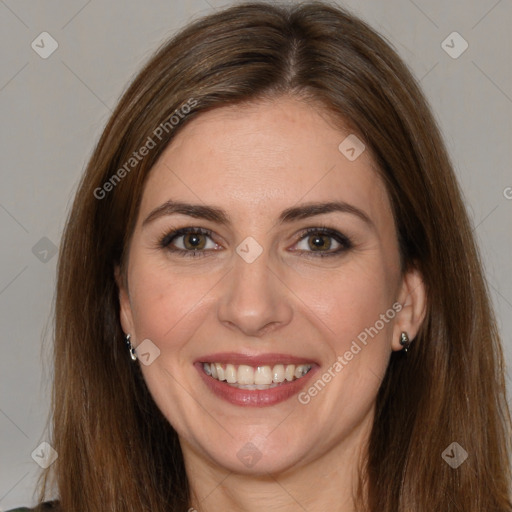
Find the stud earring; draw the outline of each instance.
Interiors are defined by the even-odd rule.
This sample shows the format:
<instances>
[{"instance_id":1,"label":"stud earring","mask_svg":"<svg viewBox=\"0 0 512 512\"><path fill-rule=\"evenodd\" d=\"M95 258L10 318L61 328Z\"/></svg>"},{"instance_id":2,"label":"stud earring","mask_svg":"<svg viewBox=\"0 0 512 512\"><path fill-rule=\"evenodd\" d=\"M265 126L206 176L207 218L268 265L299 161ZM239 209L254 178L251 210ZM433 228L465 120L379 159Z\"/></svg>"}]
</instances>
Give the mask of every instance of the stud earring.
<instances>
[{"instance_id":1,"label":"stud earring","mask_svg":"<svg viewBox=\"0 0 512 512\"><path fill-rule=\"evenodd\" d=\"M131 340L131 335L129 334L128 333L125 337L125 342L129 350L131 359L134 361L137 360L137 356L135 350L135 349L131 343L130 338Z\"/></svg>"},{"instance_id":2,"label":"stud earring","mask_svg":"<svg viewBox=\"0 0 512 512\"><path fill-rule=\"evenodd\" d=\"M412 343L407 333L405 332L401 332L400 339L400 343L403 347L403 351L406 353L407 353L408 349Z\"/></svg>"}]
</instances>

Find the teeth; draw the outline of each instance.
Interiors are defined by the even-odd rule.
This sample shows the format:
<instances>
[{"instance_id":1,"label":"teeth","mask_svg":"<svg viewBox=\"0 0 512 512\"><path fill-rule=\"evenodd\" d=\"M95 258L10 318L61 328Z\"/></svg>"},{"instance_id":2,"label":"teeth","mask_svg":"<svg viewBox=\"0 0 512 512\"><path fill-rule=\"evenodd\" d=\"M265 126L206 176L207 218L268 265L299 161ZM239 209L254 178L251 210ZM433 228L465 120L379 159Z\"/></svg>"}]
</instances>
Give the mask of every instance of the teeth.
<instances>
[{"instance_id":1,"label":"teeth","mask_svg":"<svg viewBox=\"0 0 512 512\"><path fill-rule=\"evenodd\" d=\"M215 365L217 374L217 378L219 381L223 381L226 380L224 372L224 370L221 365L221 364L216 363L212 363L211 366Z\"/></svg>"},{"instance_id":2,"label":"teeth","mask_svg":"<svg viewBox=\"0 0 512 512\"><path fill-rule=\"evenodd\" d=\"M254 384L259 385L270 385L273 379L272 374L272 370L270 366L264 366L260 367L257 367L254 373Z\"/></svg>"},{"instance_id":3,"label":"teeth","mask_svg":"<svg viewBox=\"0 0 512 512\"><path fill-rule=\"evenodd\" d=\"M292 381L294 378L295 370L295 366L293 365L287 365L285 371L285 377L287 381Z\"/></svg>"},{"instance_id":4,"label":"teeth","mask_svg":"<svg viewBox=\"0 0 512 512\"><path fill-rule=\"evenodd\" d=\"M312 368L312 364L290 365L277 364L272 367L268 365L255 367L244 365L237 366L232 364L223 365L219 363L203 363L203 368L205 373L215 379L221 381L227 381L227 383L242 389L267 389L283 383L285 380L289 382L302 377L308 373Z\"/></svg>"},{"instance_id":5,"label":"teeth","mask_svg":"<svg viewBox=\"0 0 512 512\"><path fill-rule=\"evenodd\" d=\"M236 383L237 381L237 375L235 367L231 364L227 364L226 366L225 373L224 371L225 378L228 383Z\"/></svg>"},{"instance_id":6,"label":"teeth","mask_svg":"<svg viewBox=\"0 0 512 512\"><path fill-rule=\"evenodd\" d=\"M285 370L284 365L280 364L273 366L273 373L272 378L273 382L278 383L282 383L285 379Z\"/></svg>"},{"instance_id":7,"label":"teeth","mask_svg":"<svg viewBox=\"0 0 512 512\"><path fill-rule=\"evenodd\" d=\"M237 378L234 382L243 385L250 385L254 384L254 370L252 367L245 365L241 365L238 367Z\"/></svg>"},{"instance_id":8,"label":"teeth","mask_svg":"<svg viewBox=\"0 0 512 512\"><path fill-rule=\"evenodd\" d=\"M297 379L302 377L308 372L310 368L308 368L304 365L300 365L296 367L295 372L294 374Z\"/></svg>"}]
</instances>

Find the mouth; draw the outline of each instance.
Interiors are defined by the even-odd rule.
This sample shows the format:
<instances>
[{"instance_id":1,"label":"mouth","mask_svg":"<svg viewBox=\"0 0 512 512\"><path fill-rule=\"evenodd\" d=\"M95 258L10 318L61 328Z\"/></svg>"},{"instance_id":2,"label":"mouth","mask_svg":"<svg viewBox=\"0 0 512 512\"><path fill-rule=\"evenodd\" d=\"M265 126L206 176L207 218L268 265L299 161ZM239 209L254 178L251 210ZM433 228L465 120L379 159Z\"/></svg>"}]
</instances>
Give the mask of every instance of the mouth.
<instances>
[{"instance_id":1,"label":"mouth","mask_svg":"<svg viewBox=\"0 0 512 512\"><path fill-rule=\"evenodd\" d=\"M208 376L221 382L225 382L232 387L240 389L255 390L264 390L276 387L286 382L291 382L303 378L312 368L313 364L282 364L255 366L240 364L241 365L203 362L203 372Z\"/></svg>"},{"instance_id":2,"label":"mouth","mask_svg":"<svg viewBox=\"0 0 512 512\"><path fill-rule=\"evenodd\" d=\"M234 405L259 407L273 405L288 399L299 392L320 366L314 361L281 354L268 354L256 356L248 356L241 354L225 353L208 356L196 361L194 365L209 390L218 397Z\"/></svg>"}]
</instances>

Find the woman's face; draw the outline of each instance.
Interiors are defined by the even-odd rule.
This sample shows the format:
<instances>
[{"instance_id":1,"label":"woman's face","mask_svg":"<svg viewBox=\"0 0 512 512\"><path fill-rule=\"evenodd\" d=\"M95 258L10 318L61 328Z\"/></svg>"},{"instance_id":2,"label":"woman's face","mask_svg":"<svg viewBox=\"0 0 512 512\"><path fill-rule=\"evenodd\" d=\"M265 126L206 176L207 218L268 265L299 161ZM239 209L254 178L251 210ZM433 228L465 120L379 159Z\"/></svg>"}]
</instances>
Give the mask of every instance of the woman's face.
<instances>
[{"instance_id":1,"label":"woman's face","mask_svg":"<svg viewBox=\"0 0 512 512\"><path fill-rule=\"evenodd\" d=\"M329 458L340 461L342 453L356 457L370 431L376 395L393 350L400 350L399 336L402 329L414 338L421 320L421 281L415 273L401 276L396 230L385 187L372 166L371 156L350 138L340 146L347 136L310 105L293 98L281 97L272 102L259 102L247 107L224 107L202 114L183 129L158 160L148 177L130 247L127 268L127 289L120 285L122 327L137 347L144 378L155 402L179 434L186 462L201 461L230 471L259 474L280 472Z\"/></svg>"}]
</instances>

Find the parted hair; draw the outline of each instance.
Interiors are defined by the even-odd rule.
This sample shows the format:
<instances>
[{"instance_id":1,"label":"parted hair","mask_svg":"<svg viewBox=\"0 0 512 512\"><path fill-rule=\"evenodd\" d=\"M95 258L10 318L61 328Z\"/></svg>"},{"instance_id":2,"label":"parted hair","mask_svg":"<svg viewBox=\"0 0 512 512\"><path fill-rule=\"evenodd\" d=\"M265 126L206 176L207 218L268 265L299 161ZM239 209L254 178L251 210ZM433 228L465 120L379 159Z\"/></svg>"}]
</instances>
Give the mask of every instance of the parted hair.
<instances>
[{"instance_id":1,"label":"parted hair","mask_svg":"<svg viewBox=\"0 0 512 512\"><path fill-rule=\"evenodd\" d=\"M336 5L323 2L279 4L253 2L236 5L193 21L159 48L126 89L93 151L68 216L60 248L55 305L53 357L54 375L51 416L51 442L59 457L40 477L40 501L54 491L64 512L182 512L190 506L189 487L177 433L154 403L138 367L129 357L119 319L119 301L114 269L125 261L146 178L161 153L181 129L206 110L288 95L312 102L366 143L389 196L396 225L403 271L414 268L424 277L428 313L407 355L393 353L376 399L376 412L356 498L360 512L511 512L510 481L510 414L506 399L503 352L477 246L454 172L434 118L419 85L389 43L359 19ZM454 470L441 455L455 441L467 451L468 459ZM150 138L153 143L143 158L129 160Z\"/></svg>"}]
</instances>

